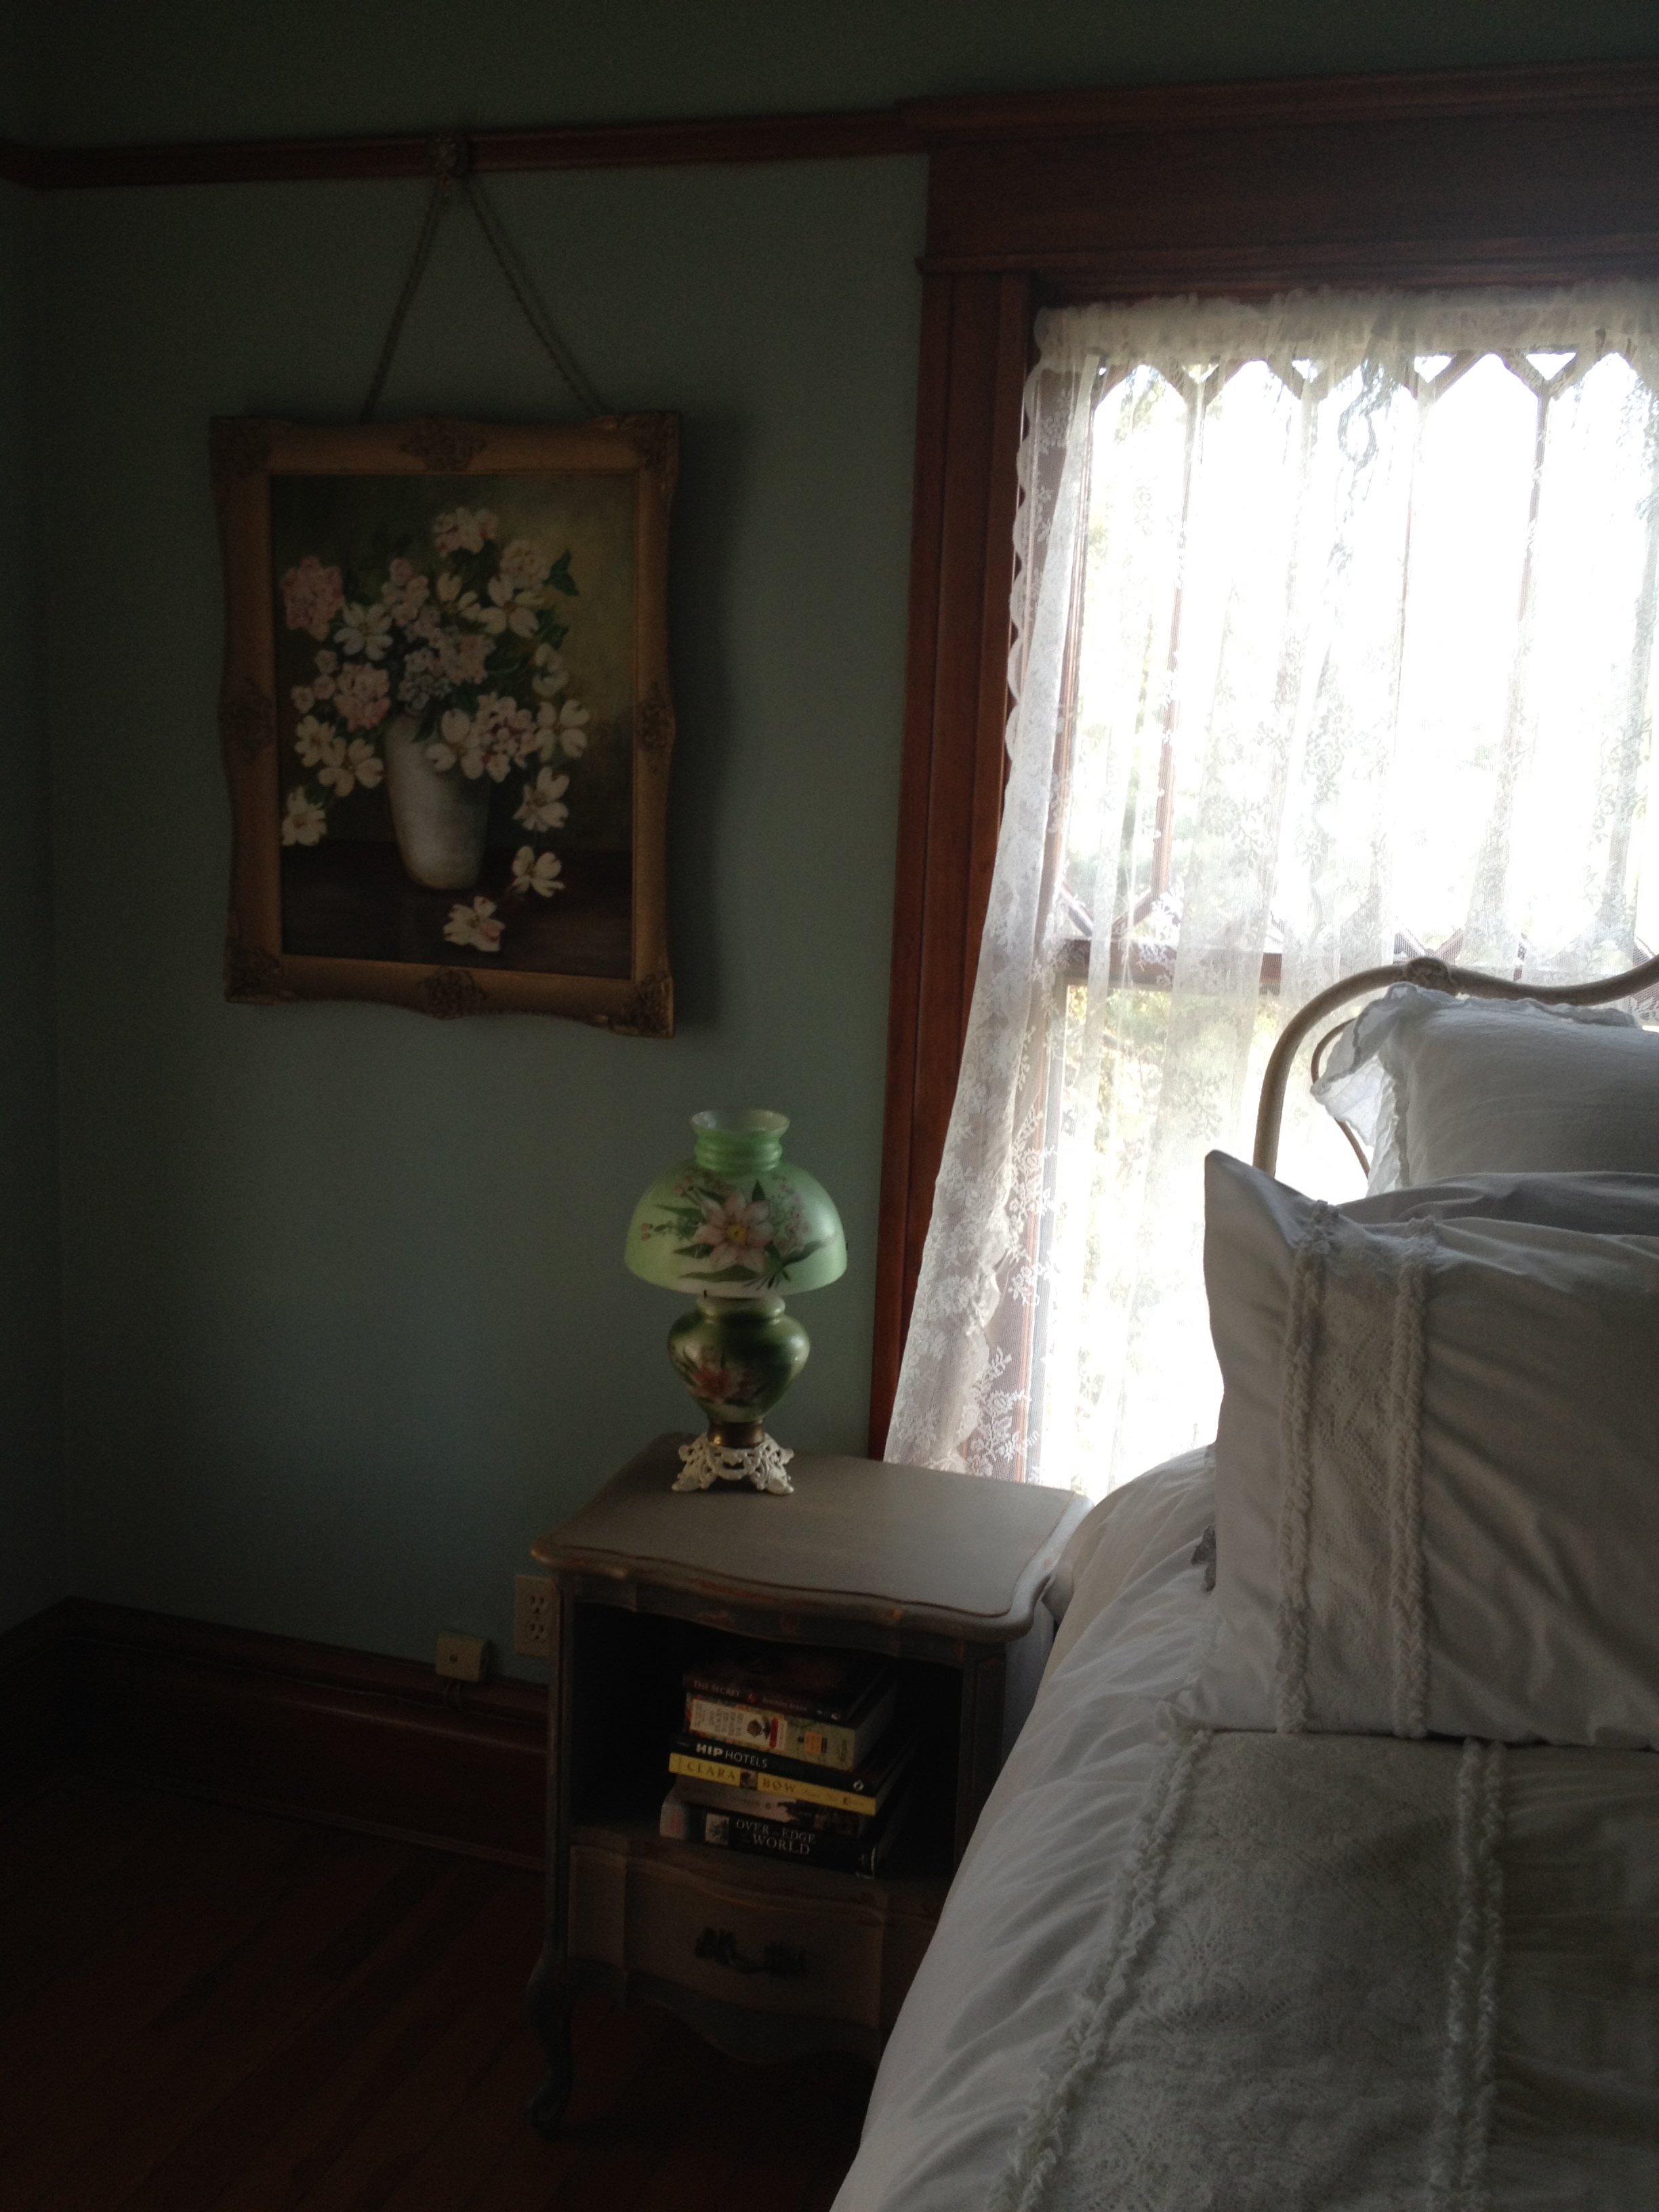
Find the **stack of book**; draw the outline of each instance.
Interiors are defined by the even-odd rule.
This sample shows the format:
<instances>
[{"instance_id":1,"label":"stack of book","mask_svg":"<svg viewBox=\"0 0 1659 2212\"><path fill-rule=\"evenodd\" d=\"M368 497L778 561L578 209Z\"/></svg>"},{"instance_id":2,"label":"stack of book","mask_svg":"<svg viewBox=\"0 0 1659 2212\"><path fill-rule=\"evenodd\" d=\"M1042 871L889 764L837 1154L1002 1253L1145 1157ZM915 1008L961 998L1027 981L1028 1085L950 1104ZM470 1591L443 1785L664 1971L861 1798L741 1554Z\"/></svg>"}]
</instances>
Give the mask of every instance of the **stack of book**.
<instances>
[{"instance_id":1,"label":"stack of book","mask_svg":"<svg viewBox=\"0 0 1659 2212\"><path fill-rule=\"evenodd\" d=\"M663 1836L863 1874L874 1874L890 1854L908 1808L915 1738L895 1723L897 1682L892 1663L854 1652L745 1644L695 1665L683 1676L684 1729L672 1741L668 1763L672 1783L660 1811L659 1830Z\"/></svg>"}]
</instances>

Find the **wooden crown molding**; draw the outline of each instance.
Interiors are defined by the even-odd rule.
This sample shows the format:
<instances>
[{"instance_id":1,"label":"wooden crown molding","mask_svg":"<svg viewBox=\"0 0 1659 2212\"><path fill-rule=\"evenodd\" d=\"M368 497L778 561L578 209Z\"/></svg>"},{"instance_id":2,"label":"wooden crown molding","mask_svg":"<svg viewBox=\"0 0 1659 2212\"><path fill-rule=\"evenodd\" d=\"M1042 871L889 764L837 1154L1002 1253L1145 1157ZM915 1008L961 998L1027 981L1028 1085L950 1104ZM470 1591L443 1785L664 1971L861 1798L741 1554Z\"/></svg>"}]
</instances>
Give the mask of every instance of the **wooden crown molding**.
<instances>
[{"instance_id":1,"label":"wooden crown molding","mask_svg":"<svg viewBox=\"0 0 1659 2212\"><path fill-rule=\"evenodd\" d=\"M488 130L465 134L471 164L481 174L704 164L738 164L920 155L963 145L1190 131L1259 130L1316 123L1374 125L1439 118L1546 117L1659 107L1659 60L1590 63L917 99L877 109ZM74 147L38 147L0 138L0 178L39 190L417 178L432 174L431 133Z\"/></svg>"},{"instance_id":2,"label":"wooden crown molding","mask_svg":"<svg viewBox=\"0 0 1659 2212\"><path fill-rule=\"evenodd\" d=\"M992 114L955 107L929 118L929 218L923 268L931 275L1024 271L1050 300L1211 291L1256 296L1302 285L1542 284L1659 270L1659 63L1634 64L1157 90L1144 95L1068 95Z\"/></svg>"},{"instance_id":3,"label":"wooden crown molding","mask_svg":"<svg viewBox=\"0 0 1659 2212\"><path fill-rule=\"evenodd\" d=\"M470 166L480 174L855 158L919 153L924 149L897 110L488 131L464 134ZM430 178L434 168L431 134L256 140L91 148L32 148L14 140L0 140L0 175L40 191L237 183L375 180Z\"/></svg>"},{"instance_id":4,"label":"wooden crown molding","mask_svg":"<svg viewBox=\"0 0 1659 2212\"><path fill-rule=\"evenodd\" d=\"M899 112L927 147L1011 139L1099 136L1177 130L1260 129L1304 123L1362 123L1494 115L1562 114L1659 106L1659 59L1626 62L1537 64L1490 69L1382 73L929 99L904 103Z\"/></svg>"}]
</instances>

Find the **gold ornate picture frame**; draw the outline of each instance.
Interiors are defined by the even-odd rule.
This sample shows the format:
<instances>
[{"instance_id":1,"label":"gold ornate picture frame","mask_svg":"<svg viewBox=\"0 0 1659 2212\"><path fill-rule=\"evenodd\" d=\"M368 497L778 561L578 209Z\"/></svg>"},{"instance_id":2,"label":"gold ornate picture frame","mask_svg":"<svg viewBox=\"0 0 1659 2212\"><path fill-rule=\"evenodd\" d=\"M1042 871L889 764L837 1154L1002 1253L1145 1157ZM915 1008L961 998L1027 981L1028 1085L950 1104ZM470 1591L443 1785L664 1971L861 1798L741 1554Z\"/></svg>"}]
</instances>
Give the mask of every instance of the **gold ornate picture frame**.
<instances>
[{"instance_id":1,"label":"gold ornate picture frame","mask_svg":"<svg viewBox=\"0 0 1659 2212\"><path fill-rule=\"evenodd\" d=\"M386 1001L442 1018L499 1010L557 1013L631 1035L671 1036L674 1009L666 933L666 803L675 726L665 632L667 544L679 449L677 416L639 414L542 428L432 420L386 425L311 427L250 417L215 419L210 451L226 573L226 647L219 720L234 822L226 995L252 1004L330 997Z\"/></svg>"}]
</instances>

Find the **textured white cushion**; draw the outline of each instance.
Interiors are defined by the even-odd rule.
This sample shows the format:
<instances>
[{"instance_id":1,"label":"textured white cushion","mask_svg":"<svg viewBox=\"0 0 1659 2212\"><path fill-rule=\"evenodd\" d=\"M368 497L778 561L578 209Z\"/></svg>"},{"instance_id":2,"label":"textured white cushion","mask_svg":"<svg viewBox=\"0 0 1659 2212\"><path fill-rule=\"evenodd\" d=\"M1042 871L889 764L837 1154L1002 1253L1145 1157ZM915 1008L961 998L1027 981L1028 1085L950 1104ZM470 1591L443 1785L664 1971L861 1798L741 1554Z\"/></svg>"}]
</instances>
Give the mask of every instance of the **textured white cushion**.
<instances>
[{"instance_id":1,"label":"textured white cushion","mask_svg":"<svg viewBox=\"0 0 1659 2212\"><path fill-rule=\"evenodd\" d=\"M1617 1009L1549 1008L1534 1001L1462 1000L1401 983L1364 1008L1335 1046L1314 1093L1334 1116L1352 1125L1370 1153L1372 1192L1486 1171L1607 1170L1659 1173L1659 1040Z\"/></svg>"},{"instance_id":2,"label":"textured white cushion","mask_svg":"<svg viewBox=\"0 0 1659 2212\"><path fill-rule=\"evenodd\" d=\"M1222 1154L1206 1163L1206 1269L1212 1328L1225 1388L1217 1445L1218 1595L1224 1625L1192 1706L1211 1725L1451 1735L1659 1749L1659 1237L1614 1236L1471 1216L1367 1225L1340 1215Z\"/></svg>"}]
</instances>

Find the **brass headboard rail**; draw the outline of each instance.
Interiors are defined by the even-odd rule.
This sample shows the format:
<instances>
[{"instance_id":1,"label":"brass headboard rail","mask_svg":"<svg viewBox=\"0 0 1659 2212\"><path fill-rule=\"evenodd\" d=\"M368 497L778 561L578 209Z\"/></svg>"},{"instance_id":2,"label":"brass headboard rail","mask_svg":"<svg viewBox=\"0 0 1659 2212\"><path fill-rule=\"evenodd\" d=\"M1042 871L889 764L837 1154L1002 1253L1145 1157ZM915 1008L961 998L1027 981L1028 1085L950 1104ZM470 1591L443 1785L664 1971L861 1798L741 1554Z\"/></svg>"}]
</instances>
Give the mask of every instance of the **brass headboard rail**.
<instances>
[{"instance_id":1,"label":"brass headboard rail","mask_svg":"<svg viewBox=\"0 0 1659 2212\"><path fill-rule=\"evenodd\" d=\"M1516 1000L1528 999L1547 1004L1595 1006L1632 995L1659 984L1659 957L1619 974L1580 985L1545 986L1517 981L1476 969L1451 966L1436 957L1426 956L1356 972L1314 995L1286 1024L1270 1055L1263 1077L1253 1157L1254 1165L1271 1174L1275 1167L1291 1064L1301 1042L1326 1014L1343 1005L1404 981L1453 995Z\"/></svg>"}]
</instances>

